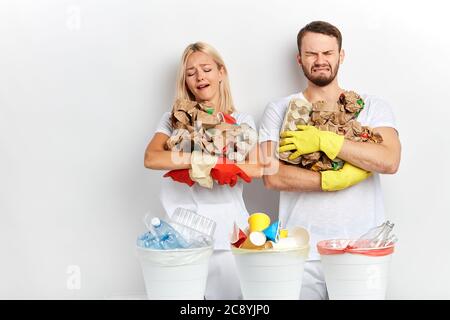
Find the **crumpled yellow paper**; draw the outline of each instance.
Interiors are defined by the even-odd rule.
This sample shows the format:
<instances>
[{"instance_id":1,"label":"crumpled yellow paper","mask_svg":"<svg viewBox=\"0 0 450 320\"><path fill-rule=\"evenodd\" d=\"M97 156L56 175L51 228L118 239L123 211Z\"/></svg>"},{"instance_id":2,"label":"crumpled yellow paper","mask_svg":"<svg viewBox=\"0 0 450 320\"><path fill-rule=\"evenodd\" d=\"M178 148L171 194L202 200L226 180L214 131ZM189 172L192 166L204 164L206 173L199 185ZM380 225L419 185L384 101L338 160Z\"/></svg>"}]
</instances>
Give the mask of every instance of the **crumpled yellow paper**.
<instances>
[{"instance_id":1,"label":"crumpled yellow paper","mask_svg":"<svg viewBox=\"0 0 450 320\"><path fill-rule=\"evenodd\" d=\"M203 152L199 151L193 151L191 155L191 168L189 171L190 178L198 183L202 186L211 189L213 186L213 180L210 175L210 171L216 164L218 160L218 157L209 155Z\"/></svg>"}]
</instances>

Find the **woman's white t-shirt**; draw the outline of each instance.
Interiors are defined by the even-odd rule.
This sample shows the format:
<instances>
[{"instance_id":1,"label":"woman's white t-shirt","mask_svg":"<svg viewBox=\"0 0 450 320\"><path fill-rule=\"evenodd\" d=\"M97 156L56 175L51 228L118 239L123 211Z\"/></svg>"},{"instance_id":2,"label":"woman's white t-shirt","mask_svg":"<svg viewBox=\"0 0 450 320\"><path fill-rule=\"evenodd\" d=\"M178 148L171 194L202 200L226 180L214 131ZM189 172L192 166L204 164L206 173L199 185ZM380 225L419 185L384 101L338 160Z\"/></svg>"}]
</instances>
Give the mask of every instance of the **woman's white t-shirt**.
<instances>
[{"instance_id":1,"label":"woman's white t-shirt","mask_svg":"<svg viewBox=\"0 0 450 320\"><path fill-rule=\"evenodd\" d=\"M247 225L248 213L243 198L243 182L239 178L237 183L233 188L228 185L218 185L215 180L212 189L202 187L197 183L190 187L186 184L174 181L170 178L162 178L160 196L161 203L169 217L172 215L177 207L181 207L195 211L199 214L210 218L216 221L215 240L215 244L214 248L218 250L230 250L230 237L234 222L243 227ZM170 137L173 130L170 119L171 112L166 112L162 117L155 132L163 133ZM251 127L256 130L256 126L252 117L247 114L234 112L232 115L236 120L238 124L246 123Z\"/></svg>"}]
</instances>

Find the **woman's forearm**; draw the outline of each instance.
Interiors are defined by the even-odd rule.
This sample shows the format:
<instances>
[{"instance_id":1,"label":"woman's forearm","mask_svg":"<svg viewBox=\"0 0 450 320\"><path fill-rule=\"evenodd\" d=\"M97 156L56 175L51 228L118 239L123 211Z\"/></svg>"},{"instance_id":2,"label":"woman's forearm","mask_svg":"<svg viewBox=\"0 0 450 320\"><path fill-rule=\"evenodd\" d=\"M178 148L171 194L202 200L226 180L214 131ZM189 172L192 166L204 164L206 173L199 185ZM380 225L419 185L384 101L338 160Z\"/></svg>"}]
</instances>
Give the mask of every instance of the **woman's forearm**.
<instances>
[{"instance_id":1,"label":"woman's forearm","mask_svg":"<svg viewBox=\"0 0 450 320\"><path fill-rule=\"evenodd\" d=\"M168 151L162 150L164 151L148 151L145 153L144 166L147 168L157 170L169 170L186 169L190 169L191 167L190 161L191 155L190 153L176 152Z\"/></svg>"},{"instance_id":2,"label":"woman's forearm","mask_svg":"<svg viewBox=\"0 0 450 320\"><path fill-rule=\"evenodd\" d=\"M249 177L254 178L262 178L264 170L264 168L262 165L258 164L239 163L235 164L246 173Z\"/></svg>"},{"instance_id":3,"label":"woman's forearm","mask_svg":"<svg viewBox=\"0 0 450 320\"><path fill-rule=\"evenodd\" d=\"M168 170L187 169L191 169L191 153L176 152L168 151L148 151L145 156L144 164L146 168L157 170ZM259 164L239 163L238 166L248 175L253 178L261 178L263 174L263 166Z\"/></svg>"}]
</instances>

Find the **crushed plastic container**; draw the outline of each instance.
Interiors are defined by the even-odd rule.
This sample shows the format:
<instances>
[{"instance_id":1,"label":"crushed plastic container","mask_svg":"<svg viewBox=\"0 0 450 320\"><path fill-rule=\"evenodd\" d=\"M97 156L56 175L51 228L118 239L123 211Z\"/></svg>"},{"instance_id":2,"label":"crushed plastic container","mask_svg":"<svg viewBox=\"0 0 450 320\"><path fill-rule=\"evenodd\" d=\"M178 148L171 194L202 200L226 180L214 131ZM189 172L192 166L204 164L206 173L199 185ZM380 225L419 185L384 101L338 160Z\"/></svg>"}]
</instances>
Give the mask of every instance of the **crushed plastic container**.
<instances>
[{"instance_id":1,"label":"crushed plastic container","mask_svg":"<svg viewBox=\"0 0 450 320\"><path fill-rule=\"evenodd\" d=\"M142 268L146 291L148 299L155 300L203 300L205 291L208 272L209 259L213 252L213 245L206 247L168 250L148 249L137 246L137 255Z\"/></svg>"},{"instance_id":2,"label":"crushed plastic container","mask_svg":"<svg viewBox=\"0 0 450 320\"><path fill-rule=\"evenodd\" d=\"M182 235L186 239L190 242L192 247L208 246L211 245L216 226L216 222L215 221L204 216L200 215L193 211L183 208L177 208L173 214L170 218L172 227Z\"/></svg>"},{"instance_id":3,"label":"crushed plastic container","mask_svg":"<svg viewBox=\"0 0 450 320\"><path fill-rule=\"evenodd\" d=\"M258 250L244 249L234 247L230 248L234 256L240 281L243 298L247 300L298 300L300 296L304 266L309 250L309 244L294 248Z\"/></svg>"},{"instance_id":4,"label":"crushed plastic container","mask_svg":"<svg viewBox=\"0 0 450 320\"><path fill-rule=\"evenodd\" d=\"M179 207L176 209L171 217L171 220L179 224L184 225L211 238L213 237L215 231L216 225L215 221L204 216L198 214L194 211Z\"/></svg>"},{"instance_id":5,"label":"crushed plastic container","mask_svg":"<svg viewBox=\"0 0 450 320\"><path fill-rule=\"evenodd\" d=\"M321 257L329 298L333 300L381 300L385 299L387 286L387 282L390 262L394 251L394 244L382 247L366 248L352 247L348 245L355 241L346 239L332 239L320 241L317 245L318 251Z\"/></svg>"}]
</instances>

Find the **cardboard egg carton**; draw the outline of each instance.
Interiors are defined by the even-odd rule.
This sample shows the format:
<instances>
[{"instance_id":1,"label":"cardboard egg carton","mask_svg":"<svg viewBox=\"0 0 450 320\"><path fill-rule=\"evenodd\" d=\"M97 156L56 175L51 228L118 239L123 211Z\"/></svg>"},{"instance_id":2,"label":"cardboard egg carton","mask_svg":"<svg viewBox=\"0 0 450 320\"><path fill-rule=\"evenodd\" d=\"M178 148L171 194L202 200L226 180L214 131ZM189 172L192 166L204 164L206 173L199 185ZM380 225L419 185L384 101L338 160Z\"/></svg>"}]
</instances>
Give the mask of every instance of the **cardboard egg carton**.
<instances>
[{"instance_id":1,"label":"cardboard egg carton","mask_svg":"<svg viewBox=\"0 0 450 320\"><path fill-rule=\"evenodd\" d=\"M284 119L281 129L280 133L286 131L294 131L298 130L296 125L305 125L309 124L310 120L310 115L312 111L313 105L305 100L303 99L292 99L289 103ZM276 149L276 153L279 159L289 163L295 164L297 165L301 163L302 157L292 160L288 159L292 152L290 151L279 153Z\"/></svg>"}]
</instances>

